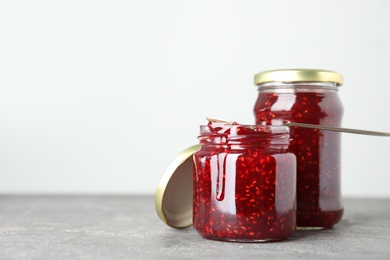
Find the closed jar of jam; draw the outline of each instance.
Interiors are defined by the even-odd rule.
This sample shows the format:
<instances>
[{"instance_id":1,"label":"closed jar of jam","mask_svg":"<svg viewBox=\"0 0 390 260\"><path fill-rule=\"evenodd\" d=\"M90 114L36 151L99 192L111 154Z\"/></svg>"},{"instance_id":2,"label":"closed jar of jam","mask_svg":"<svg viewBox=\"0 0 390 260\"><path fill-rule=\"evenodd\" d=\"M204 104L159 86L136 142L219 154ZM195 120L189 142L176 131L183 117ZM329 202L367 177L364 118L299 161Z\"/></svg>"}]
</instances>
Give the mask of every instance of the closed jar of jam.
<instances>
[{"instance_id":1,"label":"closed jar of jam","mask_svg":"<svg viewBox=\"0 0 390 260\"><path fill-rule=\"evenodd\" d=\"M257 124L279 125L290 122L305 123L340 127L343 113L343 107L338 94L338 88L342 83L342 76L338 73L331 71L307 69L268 70L255 75L255 83L258 87L259 93L254 109ZM343 207L341 199L340 166L340 133L296 127L291 127L290 131L291 139L290 151L296 155L297 161L297 227L316 229L328 228L339 222L343 214Z\"/></svg>"},{"instance_id":2,"label":"closed jar of jam","mask_svg":"<svg viewBox=\"0 0 390 260\"><path fill-rule=\"evenodd\" d=\"M289 128L284 126L250 126L237 124L211 123L200 127L200 148L193 156L195 169L193 175L193 226L203 237L215 240L243 242L261 242L282 240L287 238L296 230L296 158L289 150L290 141Z\"/></svg>"}]
</instances>

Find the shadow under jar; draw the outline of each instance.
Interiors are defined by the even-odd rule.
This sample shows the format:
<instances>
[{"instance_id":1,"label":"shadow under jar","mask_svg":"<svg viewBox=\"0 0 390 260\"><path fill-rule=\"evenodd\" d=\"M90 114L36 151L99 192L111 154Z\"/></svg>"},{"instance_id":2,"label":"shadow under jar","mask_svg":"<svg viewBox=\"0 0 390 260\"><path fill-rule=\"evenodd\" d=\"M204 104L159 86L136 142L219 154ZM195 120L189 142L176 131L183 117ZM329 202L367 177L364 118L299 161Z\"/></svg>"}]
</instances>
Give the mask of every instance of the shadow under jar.
<instances>
[{"instance_id":1,"label":"shadow under jar","mask_svg":"<svg viewBox=\"0 0 390 260\"><path fill-rule=\"evenodd\" d=\"M255 75L255 83L258 87L259 92L254 111L256 119L256 124L264 124L279 125L290 122L305 123L340 127L343 113L343 107L338 95L338 86L342 84L342 76L336 72L319 70L303 69L290 69L285 70L266 71ZM343 214L343 207L341 199L340 166L340 133L320 130L295 127L291 127L291 143L290 150L297 156L297 226L301 228L319 229L328 228L339 222Z\"/></svg>"},{"instance_id":2,"label":"shadow under jar","mask_svg":"<svg viewBox=\"0 0 390 260\"><path fill-rule=\"evenodd\" d=\"M193 205L193 227L205 238L225 241L248 242L261 242L282 240L287 238L296 230L296 159L293 153L289 152L290 139L288 126L246 126L237 124L211 123L201 127L200 139L200 150L193 155L195 168L194 174Z\"/></svg>"}]
</instances>

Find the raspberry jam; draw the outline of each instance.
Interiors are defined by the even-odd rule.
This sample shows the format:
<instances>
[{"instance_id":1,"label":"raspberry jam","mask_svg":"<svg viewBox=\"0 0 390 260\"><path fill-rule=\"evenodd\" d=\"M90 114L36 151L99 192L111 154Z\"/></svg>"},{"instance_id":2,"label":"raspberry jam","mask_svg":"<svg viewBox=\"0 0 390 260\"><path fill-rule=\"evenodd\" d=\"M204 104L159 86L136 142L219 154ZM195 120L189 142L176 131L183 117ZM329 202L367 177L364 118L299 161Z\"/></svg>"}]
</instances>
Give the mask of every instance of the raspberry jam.
<instances>
[{"instance_id":1,"label":"raspberry jam","mask_svg":"<svg viewBox=\"0 0 390 260\"><path fill-rule=\"evenodd\" d=\"M201 132L199 137L201 148L193 155L195 168L194 174L193 205L193 227L205 238L224 241L253 242L275 241L288 238L296 229L296 160L294 154L288 151L290 143L289 128L282 126L245 126L237 124L210 123L206 126L201 126Z\"/></svg>"},{"instance_id":2,"label":"raspberry jam","mask_svg":"<svg viewBox=\"0 0 390 260\"><path fill-rule=\"evenodd\" d=\"M328 228L339 222L343 214L343 208L341 199L340 168L340 133L295 127L290 127L292 142L290 148L297 158L297 226L311 228ZM337 92L337 85L341 83L341 76L339 81L335 78L334 82L307 82L301 78L295 82L288 83L284 82L256 82L259 86L259 95L254 110L257 124L265 124L278 125L288 122L295 122L334 126L340 126L343 112L343 108Z\"/></svg>"}]
</instances>

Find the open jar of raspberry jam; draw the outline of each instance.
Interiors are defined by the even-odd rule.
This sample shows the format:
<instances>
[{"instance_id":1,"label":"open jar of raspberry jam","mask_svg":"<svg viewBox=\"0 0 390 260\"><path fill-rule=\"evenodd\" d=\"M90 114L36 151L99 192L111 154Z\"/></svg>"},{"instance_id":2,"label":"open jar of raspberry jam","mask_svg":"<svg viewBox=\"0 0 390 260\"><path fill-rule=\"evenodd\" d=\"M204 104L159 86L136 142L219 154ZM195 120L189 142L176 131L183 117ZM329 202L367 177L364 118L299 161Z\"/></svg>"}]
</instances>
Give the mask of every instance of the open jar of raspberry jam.
<instances>
[{"instance_id":1,"label":"open jar of raspberry jam","mask_svg":"<svg viewBox=\"0 0 390 260\"><path fill-rule=\"evenodd\" d=\"M296 230L296 159L293 153L289 152L290 139L289 128L284 126L248 126L236 124L211 123L200 127L200 149L193 155L195 168L193 175L193 227L205 238L225 241L248 242L261 242L282 240L287 238Z\"/></svg>"},{"instance_id":2,"label":"open jar of raspberry jam","mask_svg":"<svg viewBox=\"0 0 390 260\"><path fill-rule=\"evenodd\" d=\"M340 127L343 113L343 107L338 95L338 88L342 83L342 76L336 72L310 69L290 69L288 70L280 70L266 71L255 75L255 83L258 87L259 93L254 109L257 124L279 125L290 122L305 123ZM295 127L291 127L290 133L292 138L290 149L296 156L297 160L297 226L304 228L328 228L339 222L343 214L343 208L341 199L340 168L340 133L320 130Z\"/></svg>"}]
</instances>

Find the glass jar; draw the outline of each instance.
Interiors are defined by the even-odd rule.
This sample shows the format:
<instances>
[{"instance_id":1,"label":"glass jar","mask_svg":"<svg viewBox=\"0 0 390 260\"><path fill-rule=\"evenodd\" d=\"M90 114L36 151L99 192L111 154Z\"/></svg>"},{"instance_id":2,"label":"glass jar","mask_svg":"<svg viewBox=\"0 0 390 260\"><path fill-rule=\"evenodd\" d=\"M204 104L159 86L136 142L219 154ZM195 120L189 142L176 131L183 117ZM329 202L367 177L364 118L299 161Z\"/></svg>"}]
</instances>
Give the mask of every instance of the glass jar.
<instances>
[{"instance_id":1,"label":"glass jar","mask_svg":"<svg viewBox=\"0 0 390 260\"><path fill-rule=\"evenodd\" d=\"M254 109L257 124L264 124L279 125L289 122L296 122L340 127L343 113L343 107L338 95L338 88L342 83L342 76L336 72L306 69L266 71L255 75L255 83L258 87L259 93ZM340 169L340 133L296 127L291 127L290 133L292 138L290 149L296 156L297 160L297 226L309 228L328 228L339 222L343 214L343 208L341 198Z\"/></svg>"},{"instance_id":2,"label":"glass jar","mask_svg":"<svg viewBox=\"0 0 390 260\"><path fill-rule=\"evenodd\" d=\"M256 242L275 241L288 238L296 229L296 160L294 154L288 151L290 143L289 128L284 126L246 126L237 124L209 123L209 125L201 126L199 139L200 143L200 150L193 155L195 168L193 179L193 227L205 238L225 241L248 242Z\"/></svg>"}]
</instances>

